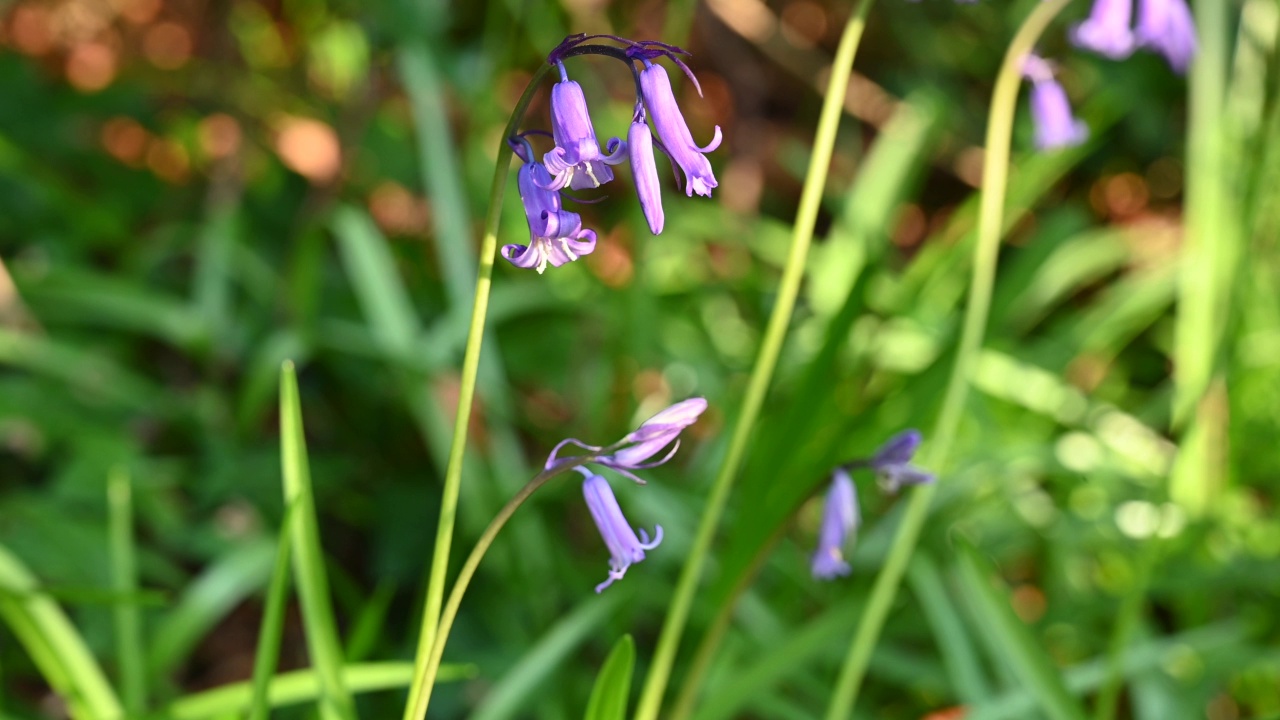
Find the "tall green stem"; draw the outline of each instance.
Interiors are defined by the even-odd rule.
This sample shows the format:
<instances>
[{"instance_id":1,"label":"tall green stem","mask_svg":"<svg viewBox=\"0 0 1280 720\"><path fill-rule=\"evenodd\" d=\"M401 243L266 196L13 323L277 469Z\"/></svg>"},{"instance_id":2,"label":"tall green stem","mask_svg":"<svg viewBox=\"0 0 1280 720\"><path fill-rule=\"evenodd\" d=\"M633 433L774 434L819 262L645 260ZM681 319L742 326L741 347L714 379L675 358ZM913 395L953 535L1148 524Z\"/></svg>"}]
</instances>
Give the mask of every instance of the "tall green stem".
<instances>
[{"instance_id":1,"label":"tall green stem","mask_svg":"<svg viewBox=\"0 0 1280 720\"><path fill-rule=\"evenodd\" d=\"M422 689L405 715L415 718L425 717L434 683L439 670L445 645L465 592L481 560L501 530L519 507L537 490L554 477L587 461L585 457L578 460L562 463L540 473L516 493L498 512L482 534L461 569L446 604L426 663L420 673L415 669L414 684Z\"/></svg>"},{"instance_id":2,"label":"tall green stem","mask_svg":"<svg viewBox=\"0 0 1280 720\"><path fill-rule=\"evenodd\" d=\"M678 647L712 542L729 494L743 460L755 422L760 412L789 324L802 278L833 151L854 57L865 27L866 16L873 0L859 0L845 28L833 63L791 241L790 249L777 297L745 395L741 412L731 438L726 458L715 480L691 550L676 587L636 712L636 720L654 720L658 715Z\"/></svg>"},{"instance_id":3,"label":"tall green stem","mask_svg":"<svg viewBox=\"0 0 1280 720\"><path fill-rule=\"evenodd\" d=\"M983 186L980 204L972 281L955 362L923 466L939 471L943 468L954 439L969 388L970 375L982 345L990 307L1002 230L1012 133L1023 62L1047 26L1071 0L1051 0L1035 7L1009 45L995 84L989 112L983 168ZM884 566L876 580L840 674L826 716L827 720L839 720L850 716L872 652L925 521L937 486L928 484L914 490Z\"/></svg>"},{"instance_id":4,"label":"tall green stem","mask_svg":"<svg viewBox=\"0 0 1280 720\"><path fill-rule=\"evenodd\" d=\"M479 265L470 324L461 373L458 403L441 499L438 525L415 660L415 681L411 687L404 717L409 720L423 716L411 713L424 689L421 684L439 621L460 489L462 465L475 388L497 247L497 235L512 151L506 141L514 135L535 92L551 66L544 62L534 74L512 113L500 141L479 257Z\"/></svg>"}]
</instances>

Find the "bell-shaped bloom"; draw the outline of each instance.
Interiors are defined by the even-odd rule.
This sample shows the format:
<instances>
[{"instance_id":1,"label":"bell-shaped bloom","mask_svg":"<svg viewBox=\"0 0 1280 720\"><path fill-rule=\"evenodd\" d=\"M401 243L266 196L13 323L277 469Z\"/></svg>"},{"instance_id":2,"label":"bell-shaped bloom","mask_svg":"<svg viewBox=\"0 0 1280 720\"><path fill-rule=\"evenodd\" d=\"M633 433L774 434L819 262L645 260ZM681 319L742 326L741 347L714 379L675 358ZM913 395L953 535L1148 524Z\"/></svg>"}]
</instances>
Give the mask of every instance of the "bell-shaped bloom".
<instances>
[{"instance_id":1,"label":"bell-shaped bloom","mask_svg":"<svg viewBox=\"0 0 1280 720\"><path fill-rule=\"evenodd\" d=\"M896 435L885 442L865 465L876 471L881 487L890 492L897 492L901 487L935 482L935 476L927 471L910 464L912 459L922 440L920 432L910 429Z\"/></svg>"},{"instance_id":2,"label":"bell-shaped bloom","mask_svg":"<svg viewBox=\"0 0 1280 720\"><path fill-rule=\"evenodd\" d=\"M678 450L680 433L695 422L708 405L704 398L695 397L671 405L644 422L641 426L616 443L606 447L588 445L574 438L568 438L556 444L543 467L549 470L558 460L558 454L565 445L572 444L592 453L590 462L609 468L641 484L645 481L633 474L631 470L652 468L666 463ZM661 450L675 442L668 454L657 459L653 459Z\"/></svg>"},{"instance_id":3,"label":"bell-shaped bloom","mask_svg":"<svg viewBox=\"0 0 1280 720\"><path fill-rule=\"evenodd\" d=\"M644 104L652 121L663 149L680 168L685 176L685 186L687 197L696 193L703 196L710 196L712 189L719 186L709 162L704 155L718 147L722 140L721 130L717 125L712 140L706 147L699 148L694 142L686 122L677 104L667 71L659 65L650 63L646 59L645 67L640 73L640 83Z\"/></svg>"},{"instance_id":4,"label":"bell-shaped bloom","mask_svg":"<svg viewBox=\"0 0 1280 720\"><path fill-rule=\"evenodd\" d=\"M1071 35L1073 43L1079 47L1092 51L1112 59L1123 59L1132 53L1136 44L1134 34L1131 29L1132 7L1133 0L1096 0L1088 18L1073 29Z\"/></svg>"},{"instance_id":5,"label":"bell-shaped bloom","mask_svg":"<svg viewBox=\"0 0 1280 720\"><path fill-rule=\"evenodd\" d=\"M1163 55L1175 71L1184 73L1197 52L1196 30L1191 12L1185 0L1139 0L1138 17L1135 33L1137 44L1150 48Z\"/></svg>"},{"instance_id":6,"label":"bell-shaped bloom","mask_svg":"<svg viewBox=\"0 0 1280 720\"><path fill-rule=\"evenodd\" d=\"M579 467L578 471L584 475L583 494L591 515L610 553L609 572L607 579L595 588L598 594L616 580L623 578L628 567L645 559L645 550L651 550L661 543L663 536L662 526L656 526L652 542L644 529L634 530L626 519L606 478Z\"/></svg>"},{"instance_id":7,"label":"bell-shaped bloom","mask_svg":"<svg viewBox=\"0 0 1280 720\"><path fill-rule=\"evenodd\" d=\"M1034 55L1030 55L1025 59L1023 74L1033 82L1030 100L1032 117L1035 128L1035 143L1037 148L1044 150L1073 146L1084 142L1088 136L1088 126L1073 116L1065 91L1055 78L1048 62Z\"/></svg>"},{"instance_id":8,"label":"bell-shaped bloom","mask_svg":"<svg viewBox=\"0 0 1280 720\"><path fill-rule=\"evenodd\" d=\"M613 180L613 173L609 166L621 162L627 153L624 145L608 156L602 154L588 111L585 97L579 84L566 78L562 70L563 80L553 86L551 94L551 111L552 131L555 147L543 156L543 163L555 180L549 184L549 189L558 190L568 186L574 189L594 188Z\"/></svg>"},{"instance_id":9,"label":"bell-shaped bloom","mask_svg":"<svg viewBox=\"0 0 1280 720\"><path fill-rule=\"evenodd\" d=\"M851 568L844 558L844 546L849 537L855 533L860 522L860 515L855 486L848 472L843 469L837 469L825 499L822 522L818 534L818 546L812 557L811 574L815 579L830 580L850 573Z\"/></svg>"},{"instance_id":10,"label":"bell-shaped bloom","mask_svg":"<svg viewBox=\"0 0 1280 720\"><path fill-rule=\"evenodd\" d=\"M529 245L509 244L500 249L502 256L517 267L534 268L541 274L548 264L557 267L591 253L594 249L597 239L594 231L583 228L579 214L563 210L559 190L547 189L552 180L546 168L537 163L529 162L522 166L518 174L518 186L530 230L531 238Z\"/></svg>"},{"instance_id":11,"label":"bell-shaped bloom","mask_svg":"<svg viewBox=\"0 0 1280 720\"><path fill-rule=\"evenodd\" d=\"M641 115L630 126L627 143L631 167L641 208L653 235L661 234L664 224L664 216L661 197L661 190L656 166L651 131Z\"/></svg>"}]
</instances>

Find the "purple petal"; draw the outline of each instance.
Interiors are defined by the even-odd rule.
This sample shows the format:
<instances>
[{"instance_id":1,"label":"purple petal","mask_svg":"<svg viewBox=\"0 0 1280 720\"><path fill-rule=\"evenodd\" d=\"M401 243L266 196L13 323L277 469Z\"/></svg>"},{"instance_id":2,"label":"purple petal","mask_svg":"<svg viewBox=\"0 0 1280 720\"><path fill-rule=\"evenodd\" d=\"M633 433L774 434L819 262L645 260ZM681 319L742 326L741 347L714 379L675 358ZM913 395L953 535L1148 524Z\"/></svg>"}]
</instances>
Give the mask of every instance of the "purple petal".
<instances>
[{"instance_id":1,"label":"purple petal","mask_svg":"<svg viewBox=\"0 0 1280 720\"><path fill-rule=\"evenodd\" d=\"M718 183L710 166L701 149L695 144L674 96L667 73L660 65L650 64L640 73L642 94L645 106L666 152L686 175L686 194L692 196L695 192L700 195L709 196ZM722 138L718 125L712 141L707 147L707 152L717 146Z\"/></svg>"},{"instance_id":2,"label":"purple petal","mask_svg":"<svg viewBox=\"0 0 1280 720\"><path fill-rule=\"evenodd\" d=\"M662 232L664 220L660 188L653 149L651 132L644 121L632 123L628 135L628 145L632 171L640 204L651 231L655 236Z\"/></svg>"},{"instance_id":3,"label":"purple petal","mask_svg":"<svg viewBox=\"0 0 1280 720\"><path fill-rule=\"evenodd\" d=\"M1134 35L1130 28L1133 0L1096 0L1088 19L1073 28L1071 35L1074 44L1112 59L1122 59L1131 54L1136 46Z\"/></svg>"},{"instance_id":4,"label":"purple petal","mask_svg":"<svg viewBox=\"0 0 1280 720\"><path fill-rule=\"evenodd\" d=\"M849 574L851 568L844 558L843 547L849 536L855 532L860 522L855 485L848 473L843 470L836 470L824 502L823 517L818 536L818 546L811 560L811 573L814 578L826 580Z\"/></svg>"}]
</instances>

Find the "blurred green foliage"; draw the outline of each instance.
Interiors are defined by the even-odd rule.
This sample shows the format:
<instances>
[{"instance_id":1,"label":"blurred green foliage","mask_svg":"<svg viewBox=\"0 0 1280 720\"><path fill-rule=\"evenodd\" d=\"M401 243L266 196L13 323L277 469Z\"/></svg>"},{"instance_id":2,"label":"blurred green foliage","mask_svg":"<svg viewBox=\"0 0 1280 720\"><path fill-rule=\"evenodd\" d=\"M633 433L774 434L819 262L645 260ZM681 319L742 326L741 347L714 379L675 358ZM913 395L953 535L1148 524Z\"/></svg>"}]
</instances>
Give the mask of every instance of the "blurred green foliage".
<instances>
[{"instance_id":1,"label":"blurred green foliage","mask_svg":"<svg viewBox=\"0 0 1280 720\"><path fill-rule=\"evenodd\" d=\"M610 443L669 401L700 393L713 403L675 462L616 490L636 525L663 524L667 541L598 598L607 555L571 482L553 483L517 515L481 566L445 657L478 673L436 691L437 716L580 718L610 649L630 632L642 673L772 303L820 100L816 94L847 7L823 0L718 0L708 3L420 3L23 0L5 5L0 43L0 583L0 717L61 717L49 671L19 643L32 607L63 606L115 688L122 686L112 621L122 604L140 613L148 706L198 718L196 692L250 679L283 517L277 399L280 362L295 361L324 566L348 672L363 717L398 714L412 653L475 269L475 245L501 126L533 67L570 30L648 37L685 26L705 98L681 88L696 139L724 127L715 199L686 199L666 186L667 231L651 238L624 176L603 203L579 208L601 239L594 255L543 275L497 267L455 559L561 437ZM1123 676L1122 718L1261 717L1280 712L1278 484L1280 415L1280 284L1276 8L1270 0L1223 3L1218 52L1217 107L1188 108L1186 83L1151 54L1112 63L1071 50L1060 27L1044 44L1093 133L1085 147L1045 156L1030 152L1030 124L1020 116L1005 246L987 341L942 498L869 671L862 717L913 718L965 705L974 717L1029 717L1036 693L1071 693L1085 707L1117 668ZM968 276L986 99L1005 43L1028 3L883 2L873 8L802 299L673 682L718 612L734 599L728 628L699 693L694 718L806 718L820 713L901 504L863 487L865 525L847 582L816 584L806 570L820 511L814 500L830 468L906 426L928 426L946 379ZM1184 187L1218 195L1231 220L1209 340L1177 332L1185 295ZM632 110L630 83L609 63L573 62L601 136L621 135ZM137 590L114 575L106 482L117 466L131 478ZM1184 144L1188 117L1212 117L1222 173L1196 187ZM1207 371L1187 424L1173 424L1175 359L1204 351ZM281 619L280 671L309 667L304 611L292 595ZM507 193L500 242L528 238L515 192ZM1170 497L1168 479L1180 454L1198 498L1192 506ZM1140 610L1117 653L1112 647L1118 611L1128 601ZM293 698L315 698L316 678L277 678ZM525 126L546 128L544 93Z\"/></svg>"}]
</instances>

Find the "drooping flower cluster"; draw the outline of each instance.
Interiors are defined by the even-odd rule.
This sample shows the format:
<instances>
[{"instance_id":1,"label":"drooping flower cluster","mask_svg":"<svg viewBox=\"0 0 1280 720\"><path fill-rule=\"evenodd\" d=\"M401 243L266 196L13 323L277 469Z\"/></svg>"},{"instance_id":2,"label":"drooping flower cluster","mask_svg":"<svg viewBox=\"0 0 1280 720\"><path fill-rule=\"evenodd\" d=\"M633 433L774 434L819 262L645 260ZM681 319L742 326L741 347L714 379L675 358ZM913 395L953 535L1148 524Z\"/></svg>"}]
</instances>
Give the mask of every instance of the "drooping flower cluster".
<instances>
[{"instance_id":1,"label":"drooping flower cluster","mask_svg":"<svg viewBox=\"0 0 1280 720\"><path fill-rule=\"evenodd\" d=\"M1076 45L1113 59L1124 59L1138 49L1146 48L1162 54L1173 69L1180 73L1185 72L1196 52L1197 42L1193 17L1185 0L1138 0L1137 22L1133 22L1133 0L1096 0L1087 19L1073 29L1072 40Z\"/></svg>"},{"instance_id":2,"label":"drooping flower cluster","mask_svg":"<svg viewBox=\"0 0 1280 720\"><path fill-rule=\"evenodd\" d=\"M845 559L844 550L849 539L855 535L861 521L856 486L849 472L862 467L876 472L880 487L887 492L895 493L903 487L935 482L935 475L909 463L921 443L921 434L915 430L907 430L889 439L869 458L855 459L836 468L824 501L823 516L818 533L818 546L811 559L811 574L815 579L830 580L849 574L852 569Z\"/></svg>"},{"instance_id":3,"label":"drooping flower cluster","mask_svg":"<svg viewBox=\"0 0 1280 720\"><path fill-rule=\"evenodd\" d=\"M708 405L704 398L692 398L670 406L644 422L639 428L612 445L602 447L589 445L574 438L564 439L553 449L543 468L552 470L557 464L579 463L573 468L584 476L583 494L591 515L611 555L607 580L595 587L597 594L625 575L627 568L645 559L645 551L658 547L663 537L662 527L656 525L652 541L643 529L635 530L626 519L608 482L603 476L588 469L587 464L608 468L640 484L646 483L631 471L655 467L669 461L678 449L680 433L695 422ZM588 451L589 455L561 458L557 455L565 446L571 444ZM659 458L653 459L670 444L670 450Z\"/></svg>"},{"instance_id":4,"label":"drooping flower cluster","mask_svg":"<svg viewBox=\"0 0 1280 720\"><path fill-rule=\"evenodd\" d=\"M537 133L524 133L511 141L525 163L520 172L520 186L531 236L529 245L511 244L502 247L502 256L518 267L535 269L541 274L548 264L559 267L595 250L595 232L582 228L579 215L562 210L562 189L584 190L599 187L614 179L612 167L629 160L643 214L653 234L660 234L665 222L654 149L662 150L682 173L686 195L709 196L718 183L705 154L718 148L723 136L718 125L710 142L701 148L696 144L677 102L666 69L654 61L665 57L683 70L702 94L695 77L679 56L688 54L678 47L654 41L632 41L612 36L571 35L548 56L548 62L559 70L560 80L552 87L550 104L553 147L537 162L527 136ZM601 149L581 86L569 78L564 61L572 56L598 54L622 60L631 69L636 87L635 108L626 141L613 137ZM625 47L587 43L600 38L616 41Z\"/></svg>"}]
</instances>

